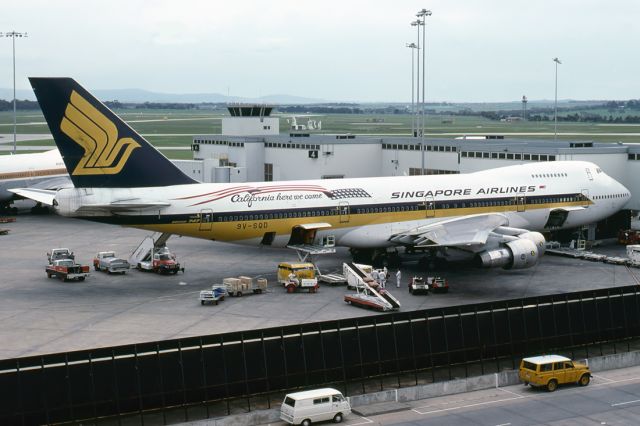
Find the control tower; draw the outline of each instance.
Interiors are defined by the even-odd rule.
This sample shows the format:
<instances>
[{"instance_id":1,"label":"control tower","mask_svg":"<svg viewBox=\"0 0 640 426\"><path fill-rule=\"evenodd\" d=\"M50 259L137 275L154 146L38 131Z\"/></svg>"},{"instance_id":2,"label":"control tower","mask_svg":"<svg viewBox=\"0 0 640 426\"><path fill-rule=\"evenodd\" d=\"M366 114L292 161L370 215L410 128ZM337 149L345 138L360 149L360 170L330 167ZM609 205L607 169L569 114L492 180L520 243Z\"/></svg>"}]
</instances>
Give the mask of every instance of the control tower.
<instances>
[{"instance_id":1,"label":"control tower","mask_svg":"<svg viewBox=\"0 0 640 426\"><path fill-rule=\"evenodd\" d=\"M227 107L231 117L222 117L222 135L229 136L252 136L275 135L279 135L279 118L270 116L274 107L270 105L248 104L232 104Z\"/></svg>"}]
</instances>

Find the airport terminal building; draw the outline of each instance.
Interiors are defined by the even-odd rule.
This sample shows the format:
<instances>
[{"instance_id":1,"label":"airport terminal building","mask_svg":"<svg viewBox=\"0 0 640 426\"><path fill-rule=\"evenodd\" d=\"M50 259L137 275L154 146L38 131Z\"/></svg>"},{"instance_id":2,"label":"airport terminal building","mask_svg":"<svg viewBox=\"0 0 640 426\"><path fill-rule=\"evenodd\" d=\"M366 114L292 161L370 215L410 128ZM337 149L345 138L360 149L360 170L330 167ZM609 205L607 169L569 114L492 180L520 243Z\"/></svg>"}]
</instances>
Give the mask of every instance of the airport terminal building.
<instances>
[{"instance_id":1,"label":"airport terminal building","mask_svg":"<svg viewBox=\"0 0 640 426\"><path fill-rule=\"evenodd\" d=\"M317 134L299 130L284 134L279 133L279 118L270 116L270 108L250 106L228 107L233 115L222 119L222 134L193 136L193 160L177 162L183 171L198 180L205 182L241 182L349 178L364 177L471 173L477 171L530 162L578 160L596 163L608 174L626 186L633 195L628 205L629 209L640 211L640 144L605 143L586 141L561 141L534 139L511 139L498 136L459 139L402 137L390 136L381 137L346 134Z\"/></svg>"}]
</instances>

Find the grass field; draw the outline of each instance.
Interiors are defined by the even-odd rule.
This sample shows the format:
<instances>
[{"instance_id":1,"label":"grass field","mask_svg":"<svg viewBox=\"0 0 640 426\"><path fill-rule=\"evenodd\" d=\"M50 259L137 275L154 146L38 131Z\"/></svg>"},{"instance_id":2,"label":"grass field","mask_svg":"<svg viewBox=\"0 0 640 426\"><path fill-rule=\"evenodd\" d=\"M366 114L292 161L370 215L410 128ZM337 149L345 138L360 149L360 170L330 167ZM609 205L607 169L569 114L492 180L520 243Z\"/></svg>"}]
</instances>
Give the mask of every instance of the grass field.
<instances>
[{"instance_id":1,"label":"grass field","mask_svg":"<svg viewBox=\"0 0 640 426\"><path fill-rule=\"evenodd\" d=\"M134 129L145 136L151 143L158 147L185 147L184 151L167 150L163 151L169 158L180 159L191 158L191 154L188 150L194 135L221 133L221 119L226 113L220 110L160 110L150 109L132 110L128 109L115 111ZM489 119L478 116L462 116L430 115L425 118L428 136L452 138L463 135L512 134L516 137L543 139L553 138L554 127L553 122L532 122L526 121L504 122ZM322 133L347 133L369 135L409 135L411 131L411 116L406 114L382 114L378 115L362 114L324 114L311 117L322 122ZM640 125L622 124L573 123L559 122L558 127L558 139L571 140L587 140L607 142L633 142L640 141ZM17 114L17 133L22 134L43 134L44 140L18 142L24 146L54 146L53 140L47 137L49 130L41 113L34 111L22 111ZM13 112L0 112L0 134L11 134L13 130ZM287 115L279 113L281 133L288 133ZM309 118L297 114L297 124L306 124Z\"/></svg>"}]
</instances>

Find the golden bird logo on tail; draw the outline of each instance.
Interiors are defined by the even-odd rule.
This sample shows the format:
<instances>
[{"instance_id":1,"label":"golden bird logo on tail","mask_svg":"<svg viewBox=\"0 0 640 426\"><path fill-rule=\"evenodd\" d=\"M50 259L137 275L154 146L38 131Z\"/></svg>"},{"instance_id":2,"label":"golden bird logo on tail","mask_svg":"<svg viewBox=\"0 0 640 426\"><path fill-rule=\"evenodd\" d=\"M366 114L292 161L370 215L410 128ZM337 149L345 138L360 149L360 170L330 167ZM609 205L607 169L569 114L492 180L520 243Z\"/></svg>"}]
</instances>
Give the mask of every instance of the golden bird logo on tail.
<instances>
[{"instance_id":1,"label":"golden bird logo on tail","mask_svg":"<svg viewBox=\"0 0 640 426\"><path fill-rule=\"evenodd\" d=\"M60 126L61 131L83 148L85 153L71 174L76 175L116 174L121 171L134 149L139 148L139 144L131 138L118 138L118 131L116 125L74 90L73 89Z\"/></svg>"}]
</instances>

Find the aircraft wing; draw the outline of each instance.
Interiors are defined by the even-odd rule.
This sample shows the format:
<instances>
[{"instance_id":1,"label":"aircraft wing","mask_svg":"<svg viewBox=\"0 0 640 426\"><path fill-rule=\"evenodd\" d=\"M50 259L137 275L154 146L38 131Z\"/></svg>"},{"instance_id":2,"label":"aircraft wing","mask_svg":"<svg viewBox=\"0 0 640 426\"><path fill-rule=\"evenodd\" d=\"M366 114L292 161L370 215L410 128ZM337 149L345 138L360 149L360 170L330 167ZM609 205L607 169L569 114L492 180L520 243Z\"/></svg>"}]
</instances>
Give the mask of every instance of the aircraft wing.
<instances>
[{"instance_id":1,"label":"aircraft wing","mask_svg":"<svg viewBox=\"0 0 640 426\"><path fill-rule=\"evenodd\" d=\"M85 204L78 208L77 212L82 213L94 212L115 213L123 213L134 210L140 211L141 210L154 210L167 207L171 205L170 203L163 201L152 201L137 199L117 200L109 203L101 204Z\"/></svg>"},{"instance_id":2,"label":"aircraft wing","mask_svg":"<svg viewBox=\"0 0 640 426\"><path fill-rule=\"evenodd\" d=\"M428 247L456 247L472 250L477 247L485 245L490 234L499 227L508 225L508 220L505 215L498 213L493 213L489 214L485 214L466 216L443 221L419 227L391 236L390 241L395 243L408 245Z\"/></svg>"}]
</instances>

